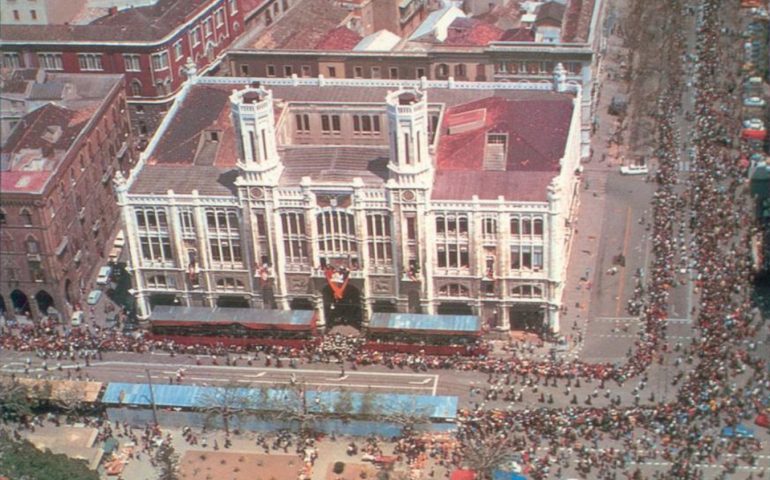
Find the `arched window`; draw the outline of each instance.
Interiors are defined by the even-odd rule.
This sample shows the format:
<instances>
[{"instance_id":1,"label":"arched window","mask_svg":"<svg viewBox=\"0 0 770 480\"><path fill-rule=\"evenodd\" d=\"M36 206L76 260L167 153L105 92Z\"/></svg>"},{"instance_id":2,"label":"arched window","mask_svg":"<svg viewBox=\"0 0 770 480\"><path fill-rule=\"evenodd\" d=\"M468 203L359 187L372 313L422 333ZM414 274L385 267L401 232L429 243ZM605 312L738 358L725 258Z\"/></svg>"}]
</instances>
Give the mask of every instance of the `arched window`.
<instances>
[{"instance_id":1,"label":"arched window","mask_svg":"<svg viewBox=\"0 0 770 480\"><path fill-rule=\"evenodd\" d=\"M318 214L316 218L317 223L319 253L323 256L340 257L357 256L357 239L354 215L341 210L327 210Z\"/></svg>"},{"instance_id":2,"label":"arched window","mask_svg":"<svg viewBox=\"0 0 770 480\"><path fill-rule=\"evenodd\" d=\"M240 30L240 26L238 22L235 22L233 25L233 29L236 33Z\"/></svg>"},{"instance_id":3,"label":"arched window","mask_svg":"<svg viewBox=\"0 0 770 480\"><path fill-rule=\"evenodd\" d=\"M168 278L164 275L152 275L147 280L147 284L148 288L168 288Z\"/></svg>"},{"instance_id":4,"label":"arched window","mask_svg":"<svg viewBox=\"0 0 770 480\"><path fill-rule=\"evenodd\" d=\"M132 80L132 81L130 85L131 93L132 96L141 96L142 94L142 83L137 79Z\"/></svg>"},{"instance_id":5,"label":"arched window","mask_svg":"<svg viewBox=\"0 0 770 480\"><path fill-rule=\"evenodd\" d=\"M543 219L541 218L535 218L533 221L533 234L536 236L542 236L543 234Z\"/></svg>"},{"instance_id":6,"label":"arched window","mask_svg":"<svg viewBox=\"0 0 770 480\"><path fill-rule=\"evenodd\" d=\"M437 65L436 70L436 76L439 78L444 78L448 77L449 73L449 69L448 65L442 63L442 64Z\"/></svg>"},{"instance_id":7,"label":"arched window","mask_svg":"<svg viewBox=\"0 0 770 480\"><path fill-rule=\"evenodd\" d=\"M459 64L454 67L454 76L459 78L461 77L465 77L467 72L466 71L466 66L463 64Z\"/></svg>"},{"instance_id":8,"label":"arched window","mask_svg":"<svg viewBox=\"0 0 770 480\"><path fill-rule=\"evenodd\" d=\"M543 298L543 291L541 286L535 285L520 285L513 288L511 292L511 296L517 298Z\"/></svg>"},{"instance_id":9,"label":"arched window","mask_svg":"<svg viewBox=\"0 0 770 480\"><path fill-rule=\"evenodd\" d=\"M448 297L470 297L469 290L466 286L460 284L453 283L444 285L439 288L439 296Z\"/></svg>"},{"instance_id":10,"label":"arched window","mask_svg":"<svg viewBox=\"0 0 770 480\"><path fill-rule=\"evenodd\" d=\"M25 242L26 250L28 254L37 254L40 252L39 248L39 244L35 237L31 236L28 236Z\"/></svg>"},{"instance_id":11,"label":"arched window","mask_svg":"<svg viewBox=\"0 0 770 480\"><path fill-rule=\"evenodd\" d=\"M218 289L227 290L244 290L244 283L239 279L234 278L230 277L223 278L219 278L216 283Z\"/></svg>"},{"instance_id":12,"label":"arched window","mask_svg":"<svg viewBox=\"0 0 770 480\"><path fill-rule=\"evenodd\" d=\"M31 213L28 209L24 208L20 211L20 217L23 225L26 226L32 226L33 224L33 218Z\"/></svg>"}]
</instances>

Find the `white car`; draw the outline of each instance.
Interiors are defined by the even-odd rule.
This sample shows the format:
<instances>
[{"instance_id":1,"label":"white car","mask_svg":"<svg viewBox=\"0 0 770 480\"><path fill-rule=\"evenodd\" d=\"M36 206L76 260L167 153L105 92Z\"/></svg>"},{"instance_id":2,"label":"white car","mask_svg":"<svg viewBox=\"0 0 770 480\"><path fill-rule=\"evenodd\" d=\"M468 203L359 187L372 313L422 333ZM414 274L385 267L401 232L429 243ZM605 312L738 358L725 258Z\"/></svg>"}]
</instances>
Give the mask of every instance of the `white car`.
<instances>
[{"instance_id":1,"label":"white car","mask_svg":"<svg viewBox=\"0 0 770 480\"><path fill-rule=\"evenodd\" d=\"M764 130L765 128L764 122L761 119L754 118L748 119L743 122L743 126L745 129L760 130Z\"/></svg>"},{"instance_id":2,"label":"white car","mask_svg":"<svg viewBox=\"0 0 770 480\"><path fill-rule=\"evenodd\" d=\"M122 248L125 244L125 236L123 230L121 229L116 236L113 246L118 248Z\"/></svg>"},{"instance_id":3,"label":"white car","mask_svg":"<svg viewBox=\"0 0 770 480\"><path fill-rule=\"evenodd\" d=\"M744 106L749 107L765 107L766 103L765 100L759 97L746 97L743 102Z\"/></svg>"},{"instance_id":4,"label":"white car","mask_svg":"<svg viewBox=\"0 0 770 480\"><path fill-rule=\"evenodd\" d=\"M92 305L94 305L98 303L101 298L102 294L102 290L92 290L88 295L87 300L87 304Z\"/></svg>"},{"instance_id":5,"label":"white car","mask_svg":"<svg viewBox=\"0 0 770 480\"><path fill-rule=\"evenodd\" d=\"M72 327L79 326L84 322L85 314L83 311L74 311L71 317L71 323Z\"/></svg>"},{"instance_id":6,"label":"white car","mask_svg":"<svg viewBox=\"0 0 770 480\"><path fill-rule=\"evenodd\" d=\"M108 266L104 266L100 268L97 276L96 283L98 285L106 285L109 281L111 273L112 268Z\"/></svg>"},{"instance_id":7,"label":"white car","mask_svg":"<svg viewBox=\"0 0 770 480\"><path fill-rule=\"evenodd\" d=\"M625 166L621 166L620 173L626 175L645 175L649 173L649 168L645 165L629 165Z\"/></svg>"}]
</instances>

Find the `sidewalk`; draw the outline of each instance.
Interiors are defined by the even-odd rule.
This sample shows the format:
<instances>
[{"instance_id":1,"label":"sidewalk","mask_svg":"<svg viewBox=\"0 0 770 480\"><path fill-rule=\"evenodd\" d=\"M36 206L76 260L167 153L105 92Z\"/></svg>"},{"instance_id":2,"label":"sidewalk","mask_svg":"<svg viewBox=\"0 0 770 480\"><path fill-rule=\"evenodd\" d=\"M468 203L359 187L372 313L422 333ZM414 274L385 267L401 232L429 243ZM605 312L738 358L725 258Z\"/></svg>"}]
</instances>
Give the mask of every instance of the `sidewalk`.
<instances>
[{"instance_id":1,"label":"sidewalk","mask_svg":"<svg viewBox=\"0 0 770 480\"><path fill-rule=\"evenodd\" d=\"M592 156L584 161L578 196L578 207L571 226L573 230L562 302L566 310L561 319L561 333L568 341L567 358L576 358L581 354L588 324L592 291L598 266L598 253L606 209L606 187L608 174L622 165L625 149L623 145L610 144L609 140L620 127L619 117L611 116L607 110L614 96L627 93L627 84L618 76L619 54L623 40L613 34L607 40L609 46L603 59L599 83L601 89L595 117L598 126L592 134Z\"/></svg>"}]
</instances>

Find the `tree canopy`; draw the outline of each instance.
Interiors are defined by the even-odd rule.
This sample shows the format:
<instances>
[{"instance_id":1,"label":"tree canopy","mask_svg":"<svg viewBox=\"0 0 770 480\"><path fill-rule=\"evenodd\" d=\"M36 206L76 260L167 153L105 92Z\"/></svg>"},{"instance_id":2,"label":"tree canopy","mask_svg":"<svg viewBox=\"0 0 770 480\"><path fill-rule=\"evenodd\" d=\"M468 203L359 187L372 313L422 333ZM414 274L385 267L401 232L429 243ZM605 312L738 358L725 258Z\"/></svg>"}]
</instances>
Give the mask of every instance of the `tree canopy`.
<instances>
[{"instance_id":1,"label":"tree canopy","mask_svg":"<svg viewBox=\"0 0 770 480\"><path fill-rule=\"evenodd\" d=\"M100 480L97 472L89 469L84 460L74 460L62 454L53 454L49 450L43 451L37 449L34 445L27 441L14 441L7 432L0 431L0 472L15 480Z\"/></svg>"}]
</instances>

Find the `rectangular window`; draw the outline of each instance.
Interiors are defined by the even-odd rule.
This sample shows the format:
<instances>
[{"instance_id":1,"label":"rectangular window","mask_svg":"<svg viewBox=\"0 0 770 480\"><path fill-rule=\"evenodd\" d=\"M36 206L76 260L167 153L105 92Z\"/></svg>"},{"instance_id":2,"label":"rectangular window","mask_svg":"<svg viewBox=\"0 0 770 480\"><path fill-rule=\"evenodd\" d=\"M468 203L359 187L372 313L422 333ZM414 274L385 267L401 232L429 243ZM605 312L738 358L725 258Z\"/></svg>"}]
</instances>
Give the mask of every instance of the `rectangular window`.
<instances>
[{"instance_id":1,"label":"rectangular window","mask_svg":"<svg viewBox=\"0 0 770 480\"><path fill-rule=\"evenodd\" d=\"M238 12L237 0L229 0L229 5L230 15L232 15Z\"/></svg>"},{"instance_id":2,"label":"rectangular window","mask_svg":"<svg viewBox=\"0 0 770 480\"><path fill-rule=\"evenodd\" d=\"M181 39L174 44L173 49L174 47L174 52L175 60L179 60L183 58L183 47Z\"/></svg>"},{"instance_id":3,"label":"rectangular window","mask_svg":"<svg viewBox=\"0 0 770 480\"><path fill-rule=\"evenodd\" d=\"M521 267L525 269L532 269L532 247L528 245L522 246L521 263Z\"/></svg>"},{"instance_id":4,"label":"rectangular window","mask_svg":"<svg viewBox=\"0 0 770 480\"><path fill-rule=\"evenodd\" d=\"M392 261L392 252L390 228L390 216L385 214L367 215L368 254L368 259L371 266L375 266L379 265L385 267L390 266Z\"/></svg>"},{"instance_id":5,"label":"rectangular window","mask_svg":"<svg viewBox=\"0 0 770 480\"><path fill-rule=\"evenodd\" d=\"M363 76L363 67L357 66L355 67L354 68L354 78L362 78Z\"/></svg>"},{"instance_id":6,"label":"rectangular window","mask_svg":"<svg viewBox=\"0 0 770 480\"><path fill-rule=\"evenodd\" d=\"M399 77L399 71L398 67L390 67L389 71L389 75L391 79L398 79Z\"/></svg>"},{"instance_id":7,"label":"rectangular window","mask_svg":"<svg viewBox=\"0 0 770 480\"><path fill-rule=\"evenodd\" d=\"M512 236L517 236L521 234L520 222L520 218L518 217L512 217L511 219L510 228L510 232Z\"/></svg>"},{"instance_id":8,"label":"rectangular window","mask_svg":"<svg viewBox=\"0 0 770 480\"><path fill-rule=\"evenodd\" d=\"M197 46L201 43L200 28L199 26L192 28L190 35L192 40L191 42L193 46Z\"/></svg>"},{"instance_id":9,"label":"rectangular window","mask_svg":"<svg viewBox=\"0 0 770 480\"><path fill-rule=\"evenodd\" d=\"M419 79L426 76L425 73L425 69L423 68L417 68L416 71L416 78Z\"/></svg>"},{"instance_id":10,"label":"rectangular window","mask_svg":"<svg viewBox=\"0 0 770 480\"><path fill-rule=\"evenodd\" d=\"M532 256L532 268L535 270L542 270L543 266L543 247L539 246L534 246Z\"/></svg>"},{"instance_id":11,"label":"rectangular window","mask_svg":"<svg viewBox=\"0 0 770 480\"><path fill-rule=\"evenodd\" d=\"M212 19L209 17L203 21L204 33L205 37L207 37L211 36L213 32L212 23Z\"/></svg>"},{"instance_id":12,"label":"rectangular window","mask_svg":"<svg viewBox=\"0 0 770 480\"><path fill-rule=\"evenodd\" d=\"M209 250L211 255L212 261L220 263L225 263L229 265L220 265L220 267L231 268L239 268L242 261L242 256L240 240L240 230L238 214L235 210L219 209L206 209L206 217L207 233L209 240Z\"/></svg>"},{"instance_id":13,"label":"rectangular window","mask_svg":"<svg viewBox=\"0 0 770 480\"><path fill-rule=\"evenodd\" d=\"M297 132L301 134L310 134L309 118L309 114L296 114L295 116Z\"/></svg>"},{"instance_id":14,"label":"rectangular window","mask_svg":"<svg viewBox=\"0 0 770 480\"><path fill-rule=\"evenodd\" d=\"M81 71L103 71L102 58L101 54L78 54L79 63L79 67Z\"/></svg>"},{"instance_id":15,"label":"rectangular window","mask_svg":"<svg viewBox=\"0 0 770 480\"><path fill-rule=\"evenodd\" d=\"M13 10L13 14L14 20L19 21L20 19L20 15L18 10Z\"/></svg>"},{"instance_id":16,"label":"rectangular window","mask_svg":"<svg viewBox=\"0 0 770 480\"><path fill-rule=\"evenodd\" d=\"M407 230L407 239L410 240L416 240L416 218L414 217L408 217L406 218Z\"/></svg>"},{"instance_id":17,"label":"rectangular window","mask_svg":"<svg viewBox=\"0 0 770 480\"><path fill-rule=\"evenodd\" d=\"M289 77L293 74L293 70L292 66L288 65L284 65L283 69L284 75L285 77Z\"/></svg>"},{"instance_id":18,"label":"rectangular window","mask_svg":"<svg viewBox=\"0 0 770 480\"><path fill-rule=\"evenodd\" d=\"M183 236L187 238L195 238L195 225L194 221L193 212L189 210L182 210L179 215L180 215L180 224Z\"/></svg>"},{"instance_id":19,"label":"rectangular window","mask_svg":"<svg viewBox=\"0 0 770 480\"><path fill-rule=\"evenodd\" d=\"M38 62L40 67L46 70L53 70L58 71L63 70L62 57L62 53L38 53Z\"/></svg>"},{"instance_id":20,"label":"rectangular window","mask_svg":"<svg viewBox=\"0 0 770 480\"><path fill-rule=\"evenodd\" d=\"M380 67L371 67L371 78L376 79L382 78L381 77L381 71Z\"/></svg>"},{"instance_id":21,"label":"rectangular window","mask_svg":"<svg viewBox=\"0 0 770 480\"><path fill-rule=\"evenodd\" d=\"M521 270L521 248L517 245L513 245L515 246L511 246L511 254L510 252L511 260L511 270Z\"/></svg>"},{"instance_id":22,"label":"rectangular window","mask_svg":"<svg viewBox=\"0 0 770 480\"><path fill-rule=\"evenodd\" d=\"M276 73L275 65L267 65L266 68L266 73L268 77L273 77L277 74Z\"/></svg>"},{"instance_id":23,"label":"rectangular window","mask_svg":"<svg viewBox=\"0 0 770 480\"><path fill-rule=\"evenodd\" d=\"M321 120L322 132L327 134L331 132L330 123L330 119L329 115L321 115Z\"/></svg>"},{"instance_id":24,"label":"rectangular window","mask_svg":"<svg viewBox=\"0 0 770 480\"><path fill-rule=\"evenodd\" d=\"M32 20L37 20L37 15L36 10L32 9L31 11L30 9L30 16Z\"/></svg>"},{"instance_id":25,"label":"rectangular window","mask_svg":"<svg viewBox=\"0 0 770 480\"><path fill-rule=\"evenodd\" d=\"M9 69L16 68L20 68L21 64L20 55L15 52L5 52L2 56L2 66Z\"/></svg>"},{"instance_id":26,"label":"rectangular window","mask_svg":"<svg viewBox=\"0 0 770 480\"><path fill-rule=\"evenodd\" d=\"M215 19L216 27L218 28L224 25L224 12L222 8L219 8L215 13Z\"/></svg>"},{"instance_id":27,"label":"rectangular window","mask_svg":"<svg viewBox=\"0 0 770 480\"><path fill-rule=\"evenodd\" d=\"M281 213L281 223L284 239L284 250L286 259L288 263L301 264L307 264L309 259L307 243L307 239L304 214L297 212Z\"/></svg>"},{"instance_id":28,"label":"rectangular window","mask_svg":"<svg viewBox=\"0 0 770 480\"><path fill-rule=\"evenodd\" d=\"M302 65L301 68L301 76L303 77L307 77L311 76L311 67L308 65Z\"/></svg>"},{"instance_id":29,"label":"rectangular window","mask_svg":"<svg viewBox=\"0 0 770 480\"><path fill-rule=\"evenodd\" d=\"M333 115L331 116L332 124L332 131L335 133L339 134L341 131L341 123L340 116L338 115Z\"/></svg>"},{"instance_id":30,"label":"rectangular window","mask_svg":"<svg viewBox=\"0 0 770 480\"><path fill-rule=\"evenodd\" d=\"M336 78L336 68L331 66L327 68L329 78Z\"/></svg>"},{"instance_id":31,"label":"rectangular window","mask_svg":"<svg viewBox=\"0 0 770 480\"><path fill-rule=\"evenodd\" d=\"M156 71L160 71L168 69L169 65L168 58L168 53L164 51L165 52L160 52L152 55L151 57L153 70Z\"/></svg>"},{"instance_id":32,"label":"rectangular window","mask_svg":"<svg viewBox=\"0 0 770 480\"><path fill-rule=\"evenodd\" d=\"M125 71L130 72L136 72L140 71L140 60L139 55L131 54L124 54L123 57L124 61Z\"/></svg>"}]
</instances>

